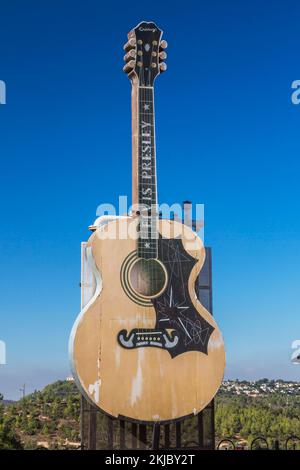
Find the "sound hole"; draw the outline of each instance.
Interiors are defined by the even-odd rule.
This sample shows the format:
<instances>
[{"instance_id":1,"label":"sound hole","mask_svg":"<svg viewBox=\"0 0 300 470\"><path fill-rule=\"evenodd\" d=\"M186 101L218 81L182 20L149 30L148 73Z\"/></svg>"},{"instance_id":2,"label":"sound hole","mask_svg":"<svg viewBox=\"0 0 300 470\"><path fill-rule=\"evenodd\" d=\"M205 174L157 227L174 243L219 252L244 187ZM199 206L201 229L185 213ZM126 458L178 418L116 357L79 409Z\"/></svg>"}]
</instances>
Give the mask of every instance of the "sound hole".
<instances>
[{"instance_id":1,"label":"sound hole","mask_svg":"<svg viewBox=\"0 0 300 470\"><path fill-rule=\"evenodd\" d=\"M162 293L167 283L167 274L165 269L161 262L155 259L150 259L138 258L131 267L129 275L130 284L136 293L142 296L152 298L157 296Z\"/></svg>"}]
</instances>

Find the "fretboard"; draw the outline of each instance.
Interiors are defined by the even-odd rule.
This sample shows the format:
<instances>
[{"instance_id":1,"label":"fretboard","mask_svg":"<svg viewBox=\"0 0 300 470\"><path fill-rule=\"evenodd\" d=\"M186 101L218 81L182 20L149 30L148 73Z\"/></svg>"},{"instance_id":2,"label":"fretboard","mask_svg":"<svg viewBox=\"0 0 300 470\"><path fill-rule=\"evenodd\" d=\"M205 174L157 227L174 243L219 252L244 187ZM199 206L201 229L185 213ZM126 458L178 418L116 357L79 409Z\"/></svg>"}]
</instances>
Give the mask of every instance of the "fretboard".
<instances>
[{"instance_id":1,"label":"fretboard","mask_svg":"<svg viewBox=\"0 0 300 470\"><path fill-rule=\"evenodd\" d=\"M157 210L156 162L155 145L155 129L154 102L153 87L138 87L138 156L137 161L138 165L137 172L137 178L138 202L140 214L140 234L137 248L138 256L146 259L153 258L157 258L157 221L158 217Z\"/></svg>"}]
</instances>

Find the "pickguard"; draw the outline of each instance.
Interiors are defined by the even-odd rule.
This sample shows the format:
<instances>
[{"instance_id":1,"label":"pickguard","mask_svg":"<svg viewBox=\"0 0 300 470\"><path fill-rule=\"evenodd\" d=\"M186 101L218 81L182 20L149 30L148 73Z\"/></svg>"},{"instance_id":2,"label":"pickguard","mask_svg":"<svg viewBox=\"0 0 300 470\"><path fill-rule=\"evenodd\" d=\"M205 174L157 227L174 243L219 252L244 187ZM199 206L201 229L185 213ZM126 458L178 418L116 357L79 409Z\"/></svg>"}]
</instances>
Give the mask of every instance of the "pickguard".
<instances>
[{"instance_id":1,"label":"pickguard","mask_svg":"<svg viewBox=\"0 0 300 470\"><path fill-rule=\"evenodd\" d=\"M173 329L179 335L179 340L173 348L168 349L171 356L174 357L187 351L197 351L207 354L207 347L209 339L214 329L199 313L192 302L190 296L188 289L188 281L192 270L197 260L187 253L183 246L181 238L168 239L160 238L159 243L159 258L162 262L167 270L168 274L168 284L166 289L160 297L152 300L156 313L156 328Z\"/></svg>"},{"instance_id":2,"label":"pickguard","mask_svg":"<svg viewBox=\"0 0 300 470\"><path fill-rule=\"evenodd\" d=\"M173 358L187 351L197 351L207 354L207 348L209 339L214 329L199 313L192 302L190 296L188 289L188 282L191 272L197 261L197 260L187 253L183 246L181 238L168 239L160 237L158 243L158 258L164 265L168 274L168 283L166 288L160 296L151 300L156 313L156 323L154 329L135 329L130 332L123 330L118 333L118 341L121 346L127 349L133 349L141 347L156 347L167 350Z\"/></svg>"}]
</instances>

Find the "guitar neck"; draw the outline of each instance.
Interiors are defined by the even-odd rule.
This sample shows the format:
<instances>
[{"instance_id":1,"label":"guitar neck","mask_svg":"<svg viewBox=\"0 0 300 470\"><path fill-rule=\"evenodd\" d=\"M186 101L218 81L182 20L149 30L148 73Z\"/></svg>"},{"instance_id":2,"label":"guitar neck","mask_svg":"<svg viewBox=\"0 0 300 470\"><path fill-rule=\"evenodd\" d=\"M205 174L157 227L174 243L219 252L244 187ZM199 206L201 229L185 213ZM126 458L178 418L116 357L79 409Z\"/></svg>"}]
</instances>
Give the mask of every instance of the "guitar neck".
<instances>
[{"instance_id":1,"label":"guitar neck","mask_svg":"<svg viewBox=\"0 0 300 470\"><path fill-rule=\"evenodd\" d=\"M158 216L157 211L157 196L156 163L155 130L154 101L154 91L153 87L143 87L133 82L132 87L132 136L133 140L132 145L132 197L133 205L140 214L140 236L138 242L138 256L146 258L157 258L157 240L156 225Z\"/></svg>"},{"instance_id":2,"label":"guitar neck","mask_svg":"<svg viewBox=\"0 0 300 470\"><path fill-rule=\"evenodd\" d=\"M155 135L154 97L154 92L153 87L141 87L133 82L132 89L132 181L132 203L136 206L149 206L157 204L156 158Z\"/></svg>"}]
</instances>

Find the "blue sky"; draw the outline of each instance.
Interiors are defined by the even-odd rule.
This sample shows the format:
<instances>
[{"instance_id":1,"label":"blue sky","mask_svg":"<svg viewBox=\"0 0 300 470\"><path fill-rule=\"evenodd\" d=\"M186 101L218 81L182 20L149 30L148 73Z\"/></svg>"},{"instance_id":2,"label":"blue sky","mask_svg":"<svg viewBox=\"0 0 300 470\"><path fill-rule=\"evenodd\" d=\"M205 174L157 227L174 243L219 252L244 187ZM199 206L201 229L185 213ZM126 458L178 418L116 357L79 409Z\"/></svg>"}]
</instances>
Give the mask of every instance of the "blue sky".
<instances>
[{"instance_id":1,"label":"blue sky","mask_svg":"<svg viewBox=\"0 0 300 470\"><path fill-rule=\"evenodd\" d=\"M299 51L299 4L295 1L250 2L234 1L152 1L143 6L142 2L54 1L13 0L0 2L0 79L7 83L7 105L0 105L1 205L1 286L0 337L7 344L7 365L0 367L0 391L8 398L19 398L21 385L26 382L28 392L69 374L67 344L70 329L79 310L80 242L90 236L87 227L94 219L97 206L103 202L117 203L118 195L131 195L130 85L122 70L123 47L127 31L143 20L154 20L164 31L168 44L168 71L156 80L157 146L160 202L174 203L187 199L206 205L206 243L213 248L214 313L224 335L227 353L226 377L251 379L263 377L300 379L300 366L290 365L291 341L300 338L299 299L300 256L298 244L300 236L299 201L300 107L291 103L291 82L300 78Z\"/></svg>"}]
</instances>

